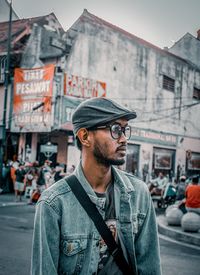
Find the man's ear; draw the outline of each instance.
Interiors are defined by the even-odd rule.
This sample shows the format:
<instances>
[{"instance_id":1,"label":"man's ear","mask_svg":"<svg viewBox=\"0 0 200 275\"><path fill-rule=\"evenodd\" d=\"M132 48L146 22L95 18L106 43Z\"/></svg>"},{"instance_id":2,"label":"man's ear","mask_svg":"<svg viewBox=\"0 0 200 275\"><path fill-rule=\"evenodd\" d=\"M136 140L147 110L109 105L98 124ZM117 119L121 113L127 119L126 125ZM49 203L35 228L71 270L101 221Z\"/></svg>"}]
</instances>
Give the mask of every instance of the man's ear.
<instances>
[{"instance_id":1,"label":"man's ear","mask_svg":"<svg viewBox=\"0 0 200 275\"><path fill-rule=\"evenodd\" d=\"M86 128L82 128L78 131L77 136L79 139L82 145L88 147L90 146L90 142L89 133L87 129Z\"/></svg>"}]
</instances>

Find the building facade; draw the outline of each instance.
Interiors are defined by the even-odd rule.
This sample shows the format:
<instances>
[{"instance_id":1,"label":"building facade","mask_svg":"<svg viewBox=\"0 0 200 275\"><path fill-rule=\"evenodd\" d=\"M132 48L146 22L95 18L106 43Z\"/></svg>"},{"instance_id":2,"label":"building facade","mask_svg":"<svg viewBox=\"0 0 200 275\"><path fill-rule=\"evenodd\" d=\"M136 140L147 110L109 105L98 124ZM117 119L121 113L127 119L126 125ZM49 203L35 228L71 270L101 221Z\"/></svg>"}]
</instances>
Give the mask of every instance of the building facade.
<instances>
[{"instance_id":1,"label":"building facade","mask_svg":"<svg viewBox=\"0 0 200 275\"><path fill-rule=\"evenodd\" d=\"M181 173L193 174L200 172L200 126L198 119L200 114L199 103L199 99L195 95L195 90L200 88L200 69L195 65L183 57L166 50L163 50L89 13L85 10L81 16L67 33L68 37L74 38L74 43L67 61L66 69L66 73L73 76L74 82L73 89L68 94L81 97L80 87L82 82L77 79L81 78L97 80L103 83L106 88L106 97L111 98L118 101L131 109L135 109L138 115L137 119L132 122L133 131L131 140L128 146L128 153L126 166L126 170L140 176L144 179L149 180L147 179L161 170L171 178L177 176ZM192 45L190 51L192 51Z\"/></svg>"},{"instance_id":2,"label":"building facade","mask_svg":"<svg viewBox=\"0 0 200 275\"><path fill-rule=\"evenodd\" d=\"M123 168L147 181L161 170L171 179L183 173L188 175L200 172L200 125L198 121L200 116L199 104L200 100L196 95L196 91L200 88L200 68L180 54L167 50L163 50L103 20L84 10L83 13L67 32L63 32L55 16L49 15L48 19L44 17L42 23L35 25L31 24L31 34L28 35L25 46L22 51L19 66L24 78L17 78L15 73L11 87L13 87L14 103L19 106L19 96L21 92L21 109L12 105L12 122L9 129L13 140L17 145L18 156L23 159L29 157L31 161L38 160L42 162L45 158L69 165L78 163L80 154L74 146L74 139L72 131L71 116L75 108L81 101L91 97L102 96L113 99L137 112L137 118L131 122L132 130L132 137L128 145L128 151L126 163ZM45 79L43 73L50 66L54 66L53 78ZM33 88L37 85L29 82L38 83L45 80L51 82L51 90L46 91L45 84L38 84L41 88Z\"/></svg>"}]
</instances>

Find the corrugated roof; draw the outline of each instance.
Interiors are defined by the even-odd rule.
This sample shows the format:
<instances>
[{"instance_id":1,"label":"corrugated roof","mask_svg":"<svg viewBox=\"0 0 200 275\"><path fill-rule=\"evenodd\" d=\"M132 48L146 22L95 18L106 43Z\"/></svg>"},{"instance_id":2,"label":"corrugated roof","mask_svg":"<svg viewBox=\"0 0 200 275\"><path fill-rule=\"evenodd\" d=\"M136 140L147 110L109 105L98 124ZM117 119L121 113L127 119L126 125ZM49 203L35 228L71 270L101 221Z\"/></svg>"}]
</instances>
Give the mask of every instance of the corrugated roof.
<instances>
[{"instance_id":1,"label":"corrugated roof","mask_svg":"<svg viewBox=\"0 0 200 275\"><path fill-rule=\"evenodd\" d=\"M29 34L30 32L31 26L35 23L36 23L41 26L48 25L49 21L49 19L53 20L54 19L59 26L59 30L61 33L65 33L62 27L56 17L54 13L50 13L52 14L37 17L22 19L12 21L11 35L12 39L12 48L16 47L15 46L14 44L20 39L24 36ZM0 53L8 51L7 50L8 28L9 26L8 21L6 22L1 22L0 25ZM18 52L24 48L23 42L22 45L17 47Z\"/></svg>"}]
</instances>

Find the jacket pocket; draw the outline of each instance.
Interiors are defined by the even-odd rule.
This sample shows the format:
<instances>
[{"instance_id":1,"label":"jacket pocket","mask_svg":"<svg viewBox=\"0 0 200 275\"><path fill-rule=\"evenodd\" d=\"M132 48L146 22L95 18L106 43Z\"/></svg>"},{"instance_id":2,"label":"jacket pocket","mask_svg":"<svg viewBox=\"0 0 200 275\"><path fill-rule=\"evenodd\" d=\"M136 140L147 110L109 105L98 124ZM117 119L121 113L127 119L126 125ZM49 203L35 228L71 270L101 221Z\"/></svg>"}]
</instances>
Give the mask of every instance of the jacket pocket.
<instances>
[{"instance_id":1,"label":"jacket pocket","mask_svg":"<svg viewBox=\"0 0 200 275\"><path fill-rule=\"evenodd\" d=\"M71 240L67 240L63 241L63 253L68 256L72 256L86 249L87 245L87 240L85 239L75 239Z\"/></svg>"},{"instance_id":2,"label":"jacket pocket","mask_svg":"<svg viewBox=\"0 0 200 275\"><path fill-rule=\"evenodd\" d=\"M71 274L75 275L76 274L80 274L81 270L82 270L86 255L86 250L88 241L86 237L85 238L80 236L78 237L74 237L70 236L69 239L67 238L61 240L61 255L62 255L60 259L60 274Z\"/></svg>"}]
</instances>

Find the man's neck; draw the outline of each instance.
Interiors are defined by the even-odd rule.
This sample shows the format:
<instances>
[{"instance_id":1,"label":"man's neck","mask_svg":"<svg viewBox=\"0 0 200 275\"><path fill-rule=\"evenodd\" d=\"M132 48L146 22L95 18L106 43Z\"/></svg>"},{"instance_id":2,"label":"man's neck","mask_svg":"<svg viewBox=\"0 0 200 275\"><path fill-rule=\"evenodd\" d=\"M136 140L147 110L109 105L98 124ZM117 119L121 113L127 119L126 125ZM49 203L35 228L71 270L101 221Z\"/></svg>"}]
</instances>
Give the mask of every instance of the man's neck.
<instances>
[{"instance_id":1,"label":"man's neck","mask_svg":"<svg viewBox=\"0 0 200 275\"><path fill-rule=\"evenodd\" d=\"M112 177L111 170L111 165L110 167L106 167L95 162L93 161L92 163L90 160L86 161L87 160L82 160L82 164L83 172L87 180L90 184L94 191L99 193L103 193L106 191L107 187L111 181Z\"/></svg>"}]
</instances>

